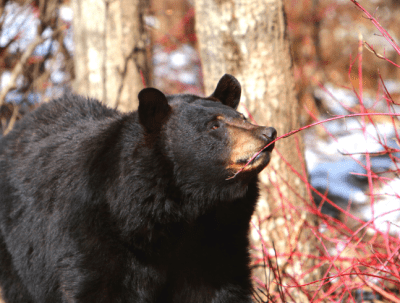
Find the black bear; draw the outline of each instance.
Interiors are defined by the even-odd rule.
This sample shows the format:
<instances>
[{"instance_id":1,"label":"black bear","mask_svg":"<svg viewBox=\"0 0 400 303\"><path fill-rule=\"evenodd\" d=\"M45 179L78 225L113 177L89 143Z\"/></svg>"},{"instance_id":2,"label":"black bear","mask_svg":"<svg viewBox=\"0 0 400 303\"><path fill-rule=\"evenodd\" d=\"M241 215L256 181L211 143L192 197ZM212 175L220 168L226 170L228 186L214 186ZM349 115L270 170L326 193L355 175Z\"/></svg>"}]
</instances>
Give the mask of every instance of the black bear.
<instances>
[{"instance_id":1,"label":"black bear","mask_svg":"<svg viewBox=\"0 0 400 303\"><path fill-rule=\"evenodd\" d=\"M0 140L0 281L1 293L6 303L105 302L252 302L252 288L248 248L249 222L258 198L257 174L268 165L273 146L266 148L235 177L229 178L277 136L274 128L252 125L236 110L241 94L240 83L232 76L224 74L211 97L204 98L187 94L167 96L153 88L143 89L139 94L139 110L125 115L96 101L72 95L44 104L21 120L10 133Z\"/></svg>"}]
</instances>

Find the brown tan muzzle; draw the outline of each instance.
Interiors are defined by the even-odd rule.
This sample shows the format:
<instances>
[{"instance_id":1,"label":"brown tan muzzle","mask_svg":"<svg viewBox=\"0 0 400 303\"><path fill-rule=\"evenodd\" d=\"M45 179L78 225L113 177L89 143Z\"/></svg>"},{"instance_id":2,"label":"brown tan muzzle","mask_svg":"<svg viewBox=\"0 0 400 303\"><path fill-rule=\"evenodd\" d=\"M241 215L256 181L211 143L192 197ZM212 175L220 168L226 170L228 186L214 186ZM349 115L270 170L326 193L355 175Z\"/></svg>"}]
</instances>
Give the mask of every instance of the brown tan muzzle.
<instances>
[{"instance_id":1,"label":"brown tan muzzle","mask_svg":"<svg viewBox=\"0 0 400 303\"><path fill-rule=\"evenodd\" d=\"M277 133L275 129L271 127L257 126L247 122L235 123L235 121L230 121L227 125L230 138L231 146L230 162L227 168L237 171L243 168L254 155L260 151L267 145L273 141L276 137ZM270 154L274 147L274 143L265 149L246 166L242 171L247 171L256 170L261 171L269 162L270 158Z\"/></svg>"}]
</instances>

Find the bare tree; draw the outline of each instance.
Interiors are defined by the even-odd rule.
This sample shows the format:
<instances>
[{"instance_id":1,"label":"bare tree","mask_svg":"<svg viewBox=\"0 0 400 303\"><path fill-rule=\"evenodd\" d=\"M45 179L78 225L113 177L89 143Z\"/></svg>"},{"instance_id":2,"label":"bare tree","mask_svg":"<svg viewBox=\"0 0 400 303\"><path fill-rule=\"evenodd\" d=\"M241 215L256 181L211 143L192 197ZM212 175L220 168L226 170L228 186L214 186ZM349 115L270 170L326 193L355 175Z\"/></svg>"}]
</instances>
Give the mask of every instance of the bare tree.
<instances>
[{"instance_id":1,"label":"bare tree","mask_svg":"<svg viewBox=\"0 0 400 303\"><path fill-rule=\"evenodd\" d=\"M147 1L143 0L115 0L111 1L105 0L72 0L74 15L75 58L76 76L74 88L78 93L99 99L113 107L117 107L123 111L129 111L135 109L138 105L137 97L138 93L143 87L142 75L146 78L148 74L148 68L146 54L146 35L143 22L143 14Z\"/></svg>"},{"instance_id":2,"label":"bare tree","mask_svg":"<svg viewBox=\"0 0 400 303\"><path fill-rule=\"evenodd\" d=\"M275 127L279 136L299 127L299 105L296 99L289 42L286 32L286 22L282 0L196 0L196 25L203 67L205 90L208 95L212 92L214 84L224 72L232 74L242 83L242 101L258 123ZM315 254L316 244L306 226L315 224L315 218L303 210L308 195L304 182L292 171L291 166L300 173L306 175L301 156L303 151L302 141L300 137L291 137L277 142L275 151L270 166L261 174L262 186L262 194L255 220L264 219L260 225L262 234L271 252L273 242L277 253L289 255L294 252L300 252L304 255ZM314 266L314 260L308 257L295 257L293 254L289 263L288 257L279 259L280 269L289 276L303 273ZM292 289L292 296L299 302L307 302L307 298L299 291ZM315 271L304 276L303 282L309 282L316 278ZM264 269L256 273L262 280L265 276ZM253 240L261 246L257 232ZM286 224L282 222L293 222L296 224Z\"/></svg>"},{"instance_id":3,"label":"bare tree","mask_svg":"<svg viewBox=\"0 0 400 303\"><path fill-rule=\"evenodd\" d=\"M60 10L63 4L61 0L17 0L15 1L0 1L0 33L4 41L0 47L0 74L2 81L0 95L0 127L2 134L7 134L12 128L15 121L21 118L24 114L34 107L36 103L60 96L68 85L70 79L74 77L74 71L70 52L65 45L65 38L68 34L68 21L61 18ZM52 77L53 72L57 72L63 77Z\"/></svg>"}]
</instances>

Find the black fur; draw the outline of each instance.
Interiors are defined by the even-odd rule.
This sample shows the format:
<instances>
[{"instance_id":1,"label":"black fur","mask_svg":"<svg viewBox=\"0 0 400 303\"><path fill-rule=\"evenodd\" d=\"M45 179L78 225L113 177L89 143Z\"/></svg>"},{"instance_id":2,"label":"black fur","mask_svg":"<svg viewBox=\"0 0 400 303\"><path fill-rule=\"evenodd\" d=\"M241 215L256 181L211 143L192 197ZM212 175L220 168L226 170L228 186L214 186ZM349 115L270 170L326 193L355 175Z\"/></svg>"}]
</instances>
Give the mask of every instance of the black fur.
<instances>
[{"instance_id":1,"label":"black fur","mask_svg":"<svg viewBox=\"0 0 400 303\"><path fill-rule=\"evenodd\" d=\"M140 110L126 115L108 108L97 101L70 95L43 105L23 119L0 143L0 284L4 300L8 303L52 302L252 302L248 247L249 222L258 197L257 173L268 164L269 158L256 170L241 174L231 180L226 180L233 172L226 168L231 148L229 135L223 125L214 128L210 126L217 115L239 120L243 118L235 111L240 97L240 84L231 76L225 74L213 95L206 99L191 95L174 95L167 98L156 89L145 89L139 94Z\"/></svg>"}]
</instances>

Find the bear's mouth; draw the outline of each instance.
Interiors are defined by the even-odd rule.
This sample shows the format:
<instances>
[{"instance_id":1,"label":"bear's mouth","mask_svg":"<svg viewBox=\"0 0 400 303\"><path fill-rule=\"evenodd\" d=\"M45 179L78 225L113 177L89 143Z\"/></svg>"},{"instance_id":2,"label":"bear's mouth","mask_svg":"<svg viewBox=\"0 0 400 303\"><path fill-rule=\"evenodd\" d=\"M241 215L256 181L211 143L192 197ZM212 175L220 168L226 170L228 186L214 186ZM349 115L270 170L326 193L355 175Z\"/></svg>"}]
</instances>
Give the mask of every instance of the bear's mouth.
<instances>
[{"instance_id":1,"label":"bear's mouth","mask_svg":"<svg viewBox=\"0 0 400 303\"><path fill-rule=\"evenodd\" d=\"M268 158L268 162L269 162L270 154L274 148L275 143L273 143L266 148L264 149L260 152L261 149L255 153L250 156L243 157L237 160L236 163L237 164L242 165L246 165L251 166L255 165L261 160L267 160L264 158ZM254 155L258 153L258 154L255 158ZM251 162L248 161L252 160L251 161ZM265 164L266 165L269 163Z\"/></svg>"},{"instance_id":2,"label":"bear's mouth","mask_svg":"<svg viewBox=\"0 0 400 303\"><path fill-rule=\"evenodd\" d=\"M253 156L239 159L236 163L237 164L243 166L247 166L242 168L250 167L248 168L253 168L254 166L258 166L262 164L261 162L264 162L267 158L269 159L270 152L265 152L263 151L254 158L252 159Z\"/></svg>"},{"instance_id":3,"label":"bear's mouth","mask_svg":"<svg viewBox=\"0 0 400 303\"><path fill-rule=\"evenodd\" d=\"M250 155L246 157L242 157L229 166L230 170L233 175L226 179L228 180L235 178L239 174L244 178L248 178L250 173L251 177L259 173L269 164L271 157L271 149L267 148L256 155L258 152Z\"/></svg>"},{"instance_id":4,"label":"bear's mouth","mask_svg":"<svg viewBox=\"0 0 400 303\"><path fill-rule=\"evenodd\" d=\"M227 179L232 179L238 174L242 172L245 179L251 174L252 176L259 173L269 164L271 157L271 153L274 148L275 143L270 143L274 140L270 139L270 140L262 142L262 146L255 146L251 144L243 144L236 150L240 151L231 157L232 162L228 166L228 170L234 175Z\"/></svg>"}]
</instances>

